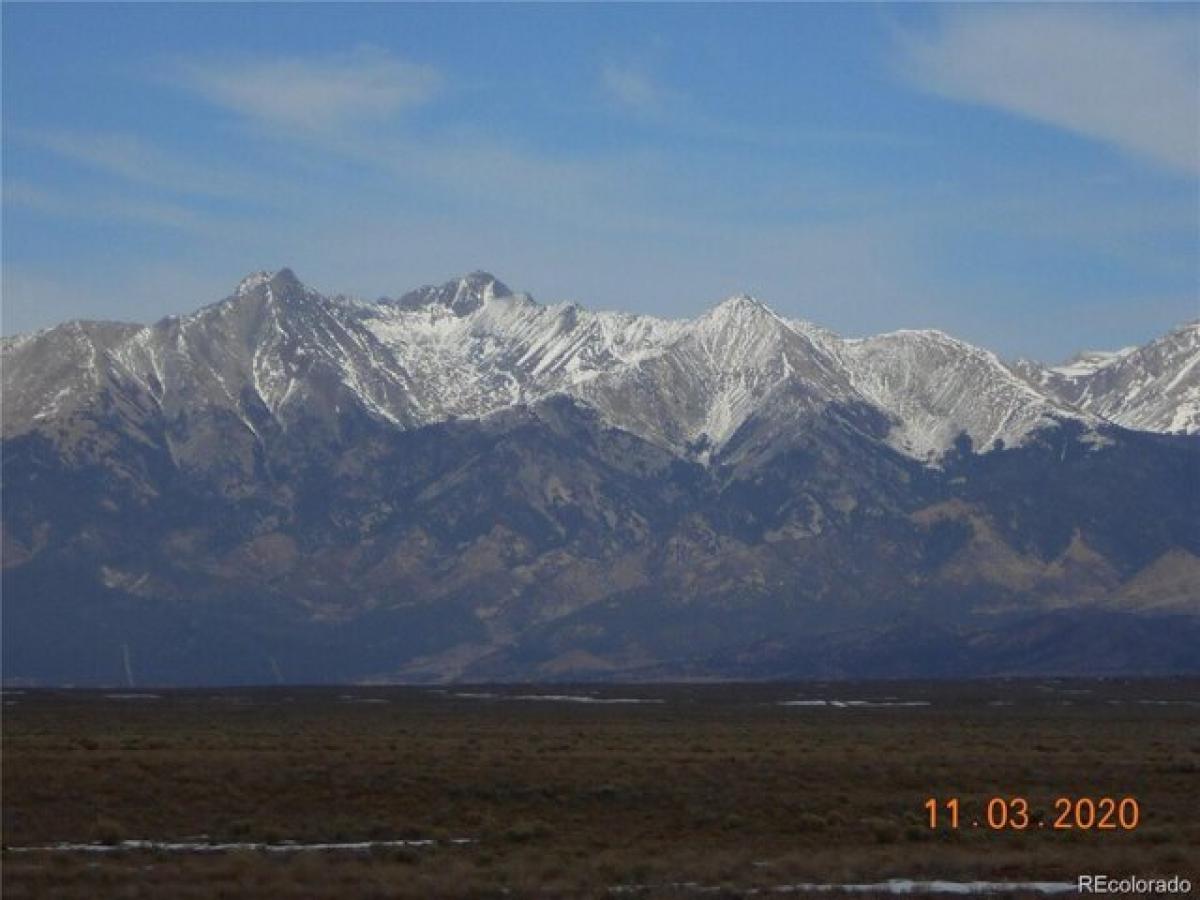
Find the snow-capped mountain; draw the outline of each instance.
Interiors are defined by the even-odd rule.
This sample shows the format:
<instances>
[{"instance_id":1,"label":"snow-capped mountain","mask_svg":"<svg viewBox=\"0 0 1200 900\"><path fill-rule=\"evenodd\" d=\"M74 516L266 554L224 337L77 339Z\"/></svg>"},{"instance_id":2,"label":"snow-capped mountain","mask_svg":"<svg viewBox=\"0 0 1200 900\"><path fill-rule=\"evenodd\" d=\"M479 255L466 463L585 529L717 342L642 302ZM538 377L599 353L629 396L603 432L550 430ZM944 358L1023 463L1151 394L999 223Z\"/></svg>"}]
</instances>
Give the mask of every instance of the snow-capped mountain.
<instances>
[{"instance_id":1,"label":"snow-capped mountain","mask_svg":"<svg viewBox=\"0 0 1200 900\"><path fill-rule=\"evenodd\" d=\"M322 296L304 286L287 270L249 275L227 299L186 316L169 318L150 326L76 322L3 343L6 436L60 422L109 388L136 423L139 410L154 410L165 419L229 417L243 424L246 453L265 427L286 429L299 420L321 420L332 429L342 411L352 409L402 428L481 417L562 394L595 408L606 421L680 455L711 459L752 416L775 415L781 432L828 407L870 406L891 423L884 439L897 451L933 464L965 433L977 452L1020 444L1028 435L1070 419L1094 430L1106 420L1153 431L1200 428L1200 376L1197 325L1187 326L1146 347L1055 369L1005 365L995 355L935 331L906 331L849 341L807 322L783 319L753 297L734 296L692 321L587 310L575 304L542 305L482 272L373 303Z\"/></svg>"},{"instance_id":2,"label":"snow-capped mountain","mask_svg":"<svg viewBox=\"0 0 1200 900\"><path fill-rule=\"evenodd\" d=\"M689 448L705 459L718 452L750 417L785 395L794 399L788 410L794 427L802 429L804 417L833 403L858 399L835 359L757 300L746 296L734 296L693 321L679 324L674 333L635 363L614 367L603 375L569 389L569 393L601 411L607 421L676 452L688 452Z\"/></svg>"},{"instance_id":3,"label":"snow-capped mountain","mask_svg":"<svg viewBox=\"0 0 1200 900\"><path fill-rule=\"evenodd\" d=\"M438 287L425 287L409 293L396 302L385 298L373 307L360 309L363 323L412 374L411 395L426 424L451 418L479 418L512 405L533 402L557 391L568 391L598 376L636 363L660 349L679 328L679 324L642 316L588 311L572 303L543 306L524 294L515 294L489 274L478 272Z\"/></svg>"},{"instance_id":4,"label":"snow-capped mountain","mask_svg":"<svg viewBox=\"0 0 1200 900\"><path fill-rule=\"evenodd\" d=\"M536 303L484 272L373 302L317 294L284 270L251 274L224 301L147 326L79 321L4 340L0 349L3 401L0 568L4 583L4 677L96 684L120 678L127 652L148 679L174 683L293 680L613 677L934 675L1066 671L1191 671L1200 634L1200 511L1194 490L1200 440L1148 431L1196 430L1197 326L1188 326L1142 348L1081 358L1056 370L1014 363L935 331L909 331L849 340L811 323L782 318L757 299L737 295L686 321Z\"/></svg>"},{"instance_id":5,"label":"snow-capped mountain","mask_svg":"<svg viewBox=\"0 0 1200 900\"><path fill-rule=\"evenodd\" d=\"M1094 428L1100 424L1098 417L1087 415L1031 387L989 351L982 350L938 331L899 331L866 339L843 341L841 353L855 387L879 407L891 413L896 423L890 438L894 446L917 459L935 460L962 434L970 435L974 447L980 451L1021 443L1027 435L1039 429L1053 427L1062 420L1076 419Z\"/></svg>"},{"instance_id":6,"label":"snow-capped mountain","mask_svg":"<svg viewBox=\"0 0 1200 900\"><path fill-rule=\"evenodd\" d=\"M1025 360L1017 364L1017 368L1032 385L1071 405L1131 429L1188 434L1200 433L1200 320L1182 326L1142 347L1129 347L1113 352L1083 352L1060 366L1046 367Z\"/></svg>"}]
</instances>

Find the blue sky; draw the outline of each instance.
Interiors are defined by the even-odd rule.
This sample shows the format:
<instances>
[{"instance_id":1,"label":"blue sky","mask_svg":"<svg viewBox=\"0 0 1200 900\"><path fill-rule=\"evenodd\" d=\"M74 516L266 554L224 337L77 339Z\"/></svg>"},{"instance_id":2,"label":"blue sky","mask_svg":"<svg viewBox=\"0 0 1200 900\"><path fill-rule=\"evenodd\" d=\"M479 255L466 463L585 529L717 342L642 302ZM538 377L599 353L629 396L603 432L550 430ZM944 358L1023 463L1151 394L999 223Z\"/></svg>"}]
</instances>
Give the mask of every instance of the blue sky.
<instances>
[{"instance_id":1,"label":"blue sky","mask_svg":"<svg viewBox=\"0 0 1200 900\"><path fill-rule=\"evenodd\" d=\"M1200 313L1200 8L1195 6L621 5L43 5L3 4L3 331L10 334L77 317L149 321L221 298L247 271L288 266L317 289L375 298L482 267L539 299L676 316L693 315L731 293L749 291L779 310L854 336L902 327L938 327L1011 356L1058 359L1078 349L1140 343Z\"/></svg>"}]
</instances>

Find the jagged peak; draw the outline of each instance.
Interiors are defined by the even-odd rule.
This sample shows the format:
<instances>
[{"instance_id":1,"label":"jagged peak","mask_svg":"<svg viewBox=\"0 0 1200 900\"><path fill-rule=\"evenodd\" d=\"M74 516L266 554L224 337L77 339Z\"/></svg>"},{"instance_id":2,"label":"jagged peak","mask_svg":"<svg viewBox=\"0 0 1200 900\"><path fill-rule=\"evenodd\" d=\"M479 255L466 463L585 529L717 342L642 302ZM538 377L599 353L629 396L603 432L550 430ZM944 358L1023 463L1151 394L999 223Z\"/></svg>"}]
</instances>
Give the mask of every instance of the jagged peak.
<instances>
[{"instance_id":1,"label":"jagged peak","mask_svg":"<svg viewBox=\"0 0 1200 900\"><path fill-rule=\"evenodd\" d=\"M289 287L303 287L300 281L295 274L290 268L284 267L277 271L271 279L272 286L279 285L285 285Z\"/></svg>"},{"instance_id":2,"label":"jagged peak","mask_svg":"<svg viewBox=\"0 0 1200 900\"><path fill-rule=\"evenodd\" d=\"M191 327L208 320L213 316L221 317L235 315L244 310L271 307L284 310L307 308L314 302L325 301L320 294L304 285L290 268L285 267L275 271L262 270L250 273L240 281L232 294L222 300L206 305L188 314L167 316L160 320L154 327Z\"/></svg>"},{"instance_id":3,"label":"jagged peak","mask_svg":"<svg viewBox=\"0 0 1200 900\"><path fill-rule=\"evenodd\" d=\"M477 270L466 275L446 281L440 285L426 285L403 295L397 300L384 299L380 302L403 309L414 309L434 307L444 307L460 317L469 315L495 299L514 297L510 288L489 272Z\"/></svg>"},{"instance_id":4,"label":"jagged peak","mask_svg":"<svg viewBox=\"0 0 1200 900\"><path fill-rule=\"evenodd\" d=\"M496 296L511 296L512 292L507 286L495 276L484 270L476 270L455 280L460 287L469 290L489 291Z\"/></svg>"},{"instance_id":5,"label":"jagged peak","mask_svg":"<svg viewBox=\"0 0 1200 900\"><path fill-rule=\"evenodd\" d=\"M749 293L738 293L730 296L716 305L710 312L743 310L741 309L772 311L764 303Z\"/></svg>"},{"instance_id":6,"label":"jagged peak","mask_svg":"<svg viewBox=\"0 0 1200 900\"><path fill-rule=\"evenodd\" d=\"M234 296L243 296L268 283L272 277L272 273L265 270L260 270L247 275L239 282L234 291Z\"/></svg>"},{"instance_id":7,"label":"jagged peak","mask_svg":"<svg viewBox=\"0 0 1200 900\"><path fill-rule=\"evenodd\" d=\"M696 322L701 323L717 323L723 327L733 323L751 322L766 319L773 319L785 324L782 319L767 305L750 294L738 293L727 298L708 310Z\"/></svg>"},{"instance_id":8,"label":"jagged peak","mask_svg":"<svg viewBox=\"0 0 1200 900\"><path fill-rule=\"evenodd\" d=\"M234 296L245 296L265 286L270 287L273 294L282 295L296 291L305 291L304 286L290 268L285 267L273 272L262 270L250 273L239 282L234 292Z\"/></svg>"}]
</instances>

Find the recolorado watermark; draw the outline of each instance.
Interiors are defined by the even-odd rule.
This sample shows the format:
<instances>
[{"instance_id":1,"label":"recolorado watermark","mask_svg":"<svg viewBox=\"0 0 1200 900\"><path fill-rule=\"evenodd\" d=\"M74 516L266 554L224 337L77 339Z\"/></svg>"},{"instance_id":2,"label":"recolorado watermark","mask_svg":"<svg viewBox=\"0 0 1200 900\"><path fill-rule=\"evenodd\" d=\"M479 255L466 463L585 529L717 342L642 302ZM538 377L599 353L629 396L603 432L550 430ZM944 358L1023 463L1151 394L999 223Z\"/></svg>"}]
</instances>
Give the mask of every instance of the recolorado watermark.
<instances>
[{"instance_id":1,"label":"recolorado watermark","mask_svg":"<svg viewBox=\"0 0 1200 900\"><path fill-rule=\"evenodd\" d=\"M1125 876L1115 877L1107 875L1094 874L1078 876L1078 892L1082 894L1116 894L1120 895L1141 894L1163 895L1180 894L1186 895L1192 893L1192 881L1181 876Z\"/></svg>"}]
</instances>

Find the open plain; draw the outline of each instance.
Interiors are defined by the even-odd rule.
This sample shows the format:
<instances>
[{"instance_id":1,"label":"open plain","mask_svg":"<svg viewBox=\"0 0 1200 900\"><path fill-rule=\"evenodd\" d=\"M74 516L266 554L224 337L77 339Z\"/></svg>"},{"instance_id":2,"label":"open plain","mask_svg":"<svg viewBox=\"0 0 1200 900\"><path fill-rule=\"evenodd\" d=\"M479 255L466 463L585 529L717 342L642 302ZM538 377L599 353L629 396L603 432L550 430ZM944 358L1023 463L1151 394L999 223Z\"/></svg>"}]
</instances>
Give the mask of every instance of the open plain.
<instances>
[{"instance_id":1,"label":"open plain","mask_svg":"<svg viewBox=\"0 0 1200 900\"><path fill-rule=\"evenodd\" d=\"M809 884L870 884L891 879L1073 883L1079 874L1183 875L1200 884L1200 681L1144 681L1017 681L642 685L546 685L74 691L6 689L3 699L3 890L5 898L206 897L480 897L736 896ZM1055 797L1136 797L1141 817L1133 830L1054 829ZM1024 830L988 828L985 809L991 797L1028 799L1032 824ZM960 798L960 828L929 827L925 801Z\"/></svg>"}]
</instances>

